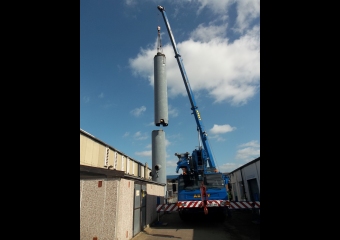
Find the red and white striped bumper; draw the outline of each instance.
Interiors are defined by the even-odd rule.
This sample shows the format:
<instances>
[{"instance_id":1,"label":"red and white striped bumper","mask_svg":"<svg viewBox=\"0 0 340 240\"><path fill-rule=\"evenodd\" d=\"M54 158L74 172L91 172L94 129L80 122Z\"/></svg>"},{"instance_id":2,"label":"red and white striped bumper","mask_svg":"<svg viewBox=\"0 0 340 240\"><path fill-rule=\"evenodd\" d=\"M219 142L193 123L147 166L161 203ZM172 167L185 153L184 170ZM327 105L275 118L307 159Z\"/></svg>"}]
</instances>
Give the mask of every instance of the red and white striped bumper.
<instances>
[{"instance_id":1,"label":"red and white striped bumper","mask_svg":"<svg viewBox=\"0 0 340 240\"><path fill-rule=\"evenodd\" d=\"M203 207L203 202L201 201L177 201L179 202L177 204L179 208L196 208ZM207 200L207 207L224 207L229 205L230 204L229 201L225 200Z\"/></svg>"},{"instance_id":2,"label":"red and white striped bumper","mask_svg":"<svg viewBox=\"0 0 340 240\"><path fill-rule=\"evenodd\" d=\"M179 208L198 208L203 207L203 205L202 201L178 201L180 202L169 204L163 204L157 205L156 211L158 212L163 211L178 211ZM225 200L207 200L207 207L222 207L229 206L230 204L230 202Z\"/></svg>"},{"instance_id":3,"label":"red and white striped bumper","mask_svg":"<svg viewBox=\"0 0 340 240\"><path fill-rule=\"evenodd\" d=\"M177 203L173 203L171 204L163 204L157 205L156 211L158 212L163 211L176 211L178 210Z\"/></svg>"},{"instance_id":4,"label":"red and white striped bumper","mask_svg":"<svg viewBox=\"0 0 340 240\"><path fill-rule=\"evenodd\" d=\"M230 201L230 209L243 209L260 208L260 202L258 201L253 202L251 201Z\"/></svg>"},{"instance_id":5,"label":"red and white striped bumper","mask_svg":"<svg viewBox=\"0 0 340 240\"><path fill-rule=\"evenodd\" d=\"M260 202L258 201L254 202L248 201L238 201L214 200L207 200L207 207L228 207L230 210L235 209L245 209L260 208ZM157 212L164 211L178 211L178 209L185 208L198 208L203 207L202 201L178 201L180 202L169 204L163 204L157 205L156 210Z\"/></svg>"}]
</instances>

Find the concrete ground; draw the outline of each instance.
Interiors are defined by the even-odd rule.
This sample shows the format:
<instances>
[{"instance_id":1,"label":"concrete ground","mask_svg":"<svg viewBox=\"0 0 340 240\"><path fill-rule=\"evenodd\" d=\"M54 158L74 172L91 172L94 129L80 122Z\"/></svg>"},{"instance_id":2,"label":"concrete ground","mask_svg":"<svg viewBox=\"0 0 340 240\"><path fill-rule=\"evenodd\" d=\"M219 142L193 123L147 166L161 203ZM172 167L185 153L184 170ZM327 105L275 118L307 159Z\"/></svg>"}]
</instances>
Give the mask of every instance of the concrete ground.
<instances>
[{"instance_id":1,"label":"concrete ground","mask_svg":"<svg viewBox=\"0 0 340 240\"><path fill-rule=\"evenodd\" d=\"M232 213L232 217L223 221L219 221L210 217L197 217L185 222L180 219L177 212L161 213L159 221L152 224L130 240L156 240L169 239L169 238L185 240L223 240L260 240L260 220L254 216L251 211L236 211Z\"/></svg>"}]
</instances>

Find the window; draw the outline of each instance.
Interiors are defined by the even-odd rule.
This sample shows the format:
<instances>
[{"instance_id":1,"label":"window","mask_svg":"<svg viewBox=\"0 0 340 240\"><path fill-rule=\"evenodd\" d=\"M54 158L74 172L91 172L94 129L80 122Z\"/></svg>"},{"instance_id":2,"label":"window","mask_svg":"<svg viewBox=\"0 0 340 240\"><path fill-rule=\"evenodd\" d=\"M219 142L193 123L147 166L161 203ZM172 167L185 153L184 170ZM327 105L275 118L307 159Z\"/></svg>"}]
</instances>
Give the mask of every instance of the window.
<instances>
[{"instance_id":1,"label":"window","mask_svg":"<svg viewBox=\"0 0 340 240\"><path fill-rule=\"evenodd\" d=\"M192 174L188 175L183 175L179 176L179 180L178 185L179 190L191 190L200 189L200 184L199 186L198 178L197 174Z\"/></svg>"},{"instance_id":2,"label":"window","mask_svg":"<svg viewBox=\"0 0 340 240\"><path fill-rule=\"evenodd\" d=\"M224 185L224 181L222 177L222 174L208 174L206 175L205 176L205 181L204 183L209 190L209 188L213 189L213 188L217 189L221 189L225 187Z\"/></svg>"}]
</instances>

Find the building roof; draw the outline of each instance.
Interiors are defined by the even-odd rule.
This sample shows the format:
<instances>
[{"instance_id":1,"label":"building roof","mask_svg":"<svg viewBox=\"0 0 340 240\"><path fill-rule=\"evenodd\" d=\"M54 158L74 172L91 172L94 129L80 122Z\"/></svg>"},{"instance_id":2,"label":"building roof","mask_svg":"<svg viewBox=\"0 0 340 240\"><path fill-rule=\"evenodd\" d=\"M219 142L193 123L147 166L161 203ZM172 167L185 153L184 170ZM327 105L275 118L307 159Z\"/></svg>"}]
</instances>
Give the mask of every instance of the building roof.
<instances>
[{"instance_id":1,"label":"building roof","mask_svg":"<svg viewBox=\"0 0 340 240\"><path fill-rule=\"evenodd\" d=\"M235 172L245 167L258 161L260 161L260 157L257 158L245 164L234 170L228 173L230 174Z\"/></svg>"},{"instance_id":2,"label":"building roof","mask_svg":"<svg viewBox=\"0 0 340 240\"><path fill-rule=\"evenodd\" d=\"M120 151L106 143L97 138L91 134L82 129L80 129L80 133L95 141L96 142L97 142L108 147L117 152L127 157L131 160L136 162L141 165L145 166L145 164L141 163L141 162L134 159L129 156L121 151ZM150 167L147 168L151 169Z\"/></svg>"},{"instance_id":3,"label":"building roof","mask_svg":"<svg viewBox=\"0 0 340 240\"><path fill-rule=\"evenodd\" d=\"M125 173L124 171L115 170L111 170L103 168L101 168L90 166L80 165L80 179L86 179L105 178L109 178L124 177Z\"/></svg>"},{"instance_id":4,"label":"building roof","mask_svg":"<svg viewBox=\"0 0 340 240\"><path fill-rule=\"evenodd\" d=\"M145 182L154 184L162 186L167 185L165 184L156 182L149 179L146 179L128 174L127 175L124 171L105 169L106 168L101 168L90 166L80 165L80 180L88 179L109 178L120 178L129 179L140 182Z\"/></svg>"}]
</instances>

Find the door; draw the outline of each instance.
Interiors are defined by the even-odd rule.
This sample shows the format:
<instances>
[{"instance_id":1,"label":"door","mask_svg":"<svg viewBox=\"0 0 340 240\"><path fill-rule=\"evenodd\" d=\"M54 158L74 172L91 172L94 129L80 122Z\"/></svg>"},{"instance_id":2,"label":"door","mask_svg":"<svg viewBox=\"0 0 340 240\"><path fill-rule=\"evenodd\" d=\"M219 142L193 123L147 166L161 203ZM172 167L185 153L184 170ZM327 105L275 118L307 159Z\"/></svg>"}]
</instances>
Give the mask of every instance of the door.
<instances>
[{"instance_id":1,"label":"door","mask_svg":"<svg viewBox=\"0 0 340 240\"><path fill-rule=\"evenodd\" d=\"M134 185L134 205L133 226L133 236L134 236L144 229L146 226L146 184L136 183Z\"/></svg>"},{"instance_id":2,"label":"door","mask_svg":"<svg viewBox=\"0 0 340 240\"><path fill-rule=\"evenodd\" d=\"M260 201L260 195L258 186L257 181L257 179L255 178L253 179L247 180L248 184L249 192L250 196L250 200L253 201Z\"/></svg>"},{"instance_id":3,"label":"door","mask_svg":"<svg viewBox=\"0 0 340 240\"><path fill-rule=\"evenodd\" d=\"M142 189L141 204L141 230L143 230L146 226L146 185L144 184L145 185L141 185Z\"/></svg>"}]
</instances>

